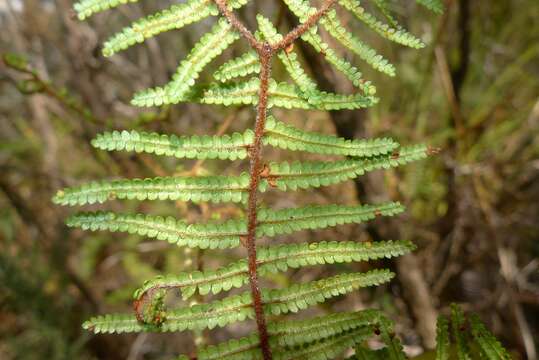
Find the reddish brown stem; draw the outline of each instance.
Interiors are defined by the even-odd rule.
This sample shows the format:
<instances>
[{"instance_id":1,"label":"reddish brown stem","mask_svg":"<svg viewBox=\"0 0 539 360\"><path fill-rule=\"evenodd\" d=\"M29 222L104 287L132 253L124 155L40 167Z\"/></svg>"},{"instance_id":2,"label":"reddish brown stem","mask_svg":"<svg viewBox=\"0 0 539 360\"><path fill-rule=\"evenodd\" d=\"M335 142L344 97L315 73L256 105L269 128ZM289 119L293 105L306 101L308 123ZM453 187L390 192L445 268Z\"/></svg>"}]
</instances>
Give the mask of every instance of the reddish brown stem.
<instances>
[{"instance_id":1,"label":"reddish brown stem","mask_svg":"<svg viewBox=\"0 0 539 360\"><path fill-rule=\"evenodd\" d=\"M226 17L229 22L248 42L251 47L256 50L259 56L261 68L260 75L260 84L256 117L254 143L249 147L250 163L250 179L247 212L248 227L247 235L242 242L247 249L248 259L249 280L254 311L260 342L260 346L264 360L271 360L272 356L269 344L269 339L258 277L257 268L256 240L258 184L262 174L262 139L267 115L269 82L271 73L271 61L274 54L278 51L285 49L312 27L327 13L336 0L325 0L323 5L306 21L291 31L279 42L272 45L267 42L258 41L253 34L235 15L226 5L226 0L214 0L222 15Z\"/></svg>"},{"instance_id":2,"label":"reddish brown stem","mask_svg":"<svg viewBox=\"0 0 539 360\"><path fill-rule=\"evenodd\" d=\"M325 0L322 6L312 15L303 23L299 25L284 36L282 40L272 45L274 51L285 49L300 37L320 20L320 18L327 14L327 13L337 0Z\"/></svg>"},{"instance_id":3,"label":"reddish brown stem","mask_svg":"<svg viewBox=\"0 0 539 360\"><path fill-rule=\"evenodd\" d=\"M267 113L269 80L271 72L271 60L273 54L270 43L263 43L259 55L261 65L259 94L255 127L255 135L253 145L250 150L250 181L247 214L248 212L248 223L246 245L248 254L249 276L253 304L260 341L260 346L265 360L272 360L271 350L269 346L269 340L261 295L257 271L256 240L258 183L260 179L262 161L261 157L262 145L262 138L264 130Z\"/></svg>"},{"instance_id":4,"label":"reddish brown stem","mask_svg":"<svg viewBox=\"0 0 539 360\"><path fill-rule=\"evenodd\" d=\"M226 4L226 0L215 0L216 5L218 6L219 10L224 17L226 17L229 22L248 42L251 47L259 51L262 50L262 43L256 39L252 33L235 15L231 10L229 10Z\"/></svg>"}]
</instances>

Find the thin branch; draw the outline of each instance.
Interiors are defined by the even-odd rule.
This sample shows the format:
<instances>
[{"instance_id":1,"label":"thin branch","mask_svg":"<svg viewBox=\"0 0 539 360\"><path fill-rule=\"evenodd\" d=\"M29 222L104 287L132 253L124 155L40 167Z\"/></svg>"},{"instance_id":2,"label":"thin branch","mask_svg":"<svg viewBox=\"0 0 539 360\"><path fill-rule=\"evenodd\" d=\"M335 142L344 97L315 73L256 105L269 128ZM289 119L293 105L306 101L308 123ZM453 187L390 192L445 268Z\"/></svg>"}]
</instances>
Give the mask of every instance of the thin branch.
<instances>
[{"instance_id":1,"label":"thin branch","mask_svg":"<svg viewBox=\"0 0 539 360\"><path fill-rule=\"evenodd\" d=\"M252 32L246 27L226 5L226 0L215 0L215 2L223 16L226 17L229 22L248 42L251 47L259 51L262 49L262 43L256 39Z\"/></svg>"},{"instance_id":2,"label":"thin branch","mask_svg":"<svg viewBox=\"0 0 539 360\"><path fill-rule=\"evenodd\" d=\"M292 43L300 37L320 20L330 9L334 5L337 0L325 0L322 6L312 15L303 23L299 25L288 33L284 37L281 41L272 45L272 49L275 51L284 49L291 45Z\"/></svg>"}]
</instances>

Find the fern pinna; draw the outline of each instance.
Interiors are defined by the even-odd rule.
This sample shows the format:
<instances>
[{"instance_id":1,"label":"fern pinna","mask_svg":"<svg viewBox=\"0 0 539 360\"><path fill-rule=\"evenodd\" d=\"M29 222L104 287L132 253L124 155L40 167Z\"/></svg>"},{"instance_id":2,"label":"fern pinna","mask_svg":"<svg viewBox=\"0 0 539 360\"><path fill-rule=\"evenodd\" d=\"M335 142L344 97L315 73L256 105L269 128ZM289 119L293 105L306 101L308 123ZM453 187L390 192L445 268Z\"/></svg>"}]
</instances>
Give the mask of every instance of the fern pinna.
<instances>
[{"instance_id":1,"label":"fern pinna","mask_svg":"<svg viewBox=\"0 0 539 360\"><path fill-rule=\"evenodd\" d=\"M376 310L334 314L301 321L273 321L274 316L295 312L357 289L389 282L395 274L386 269L361 273L348 273L280 289L262 289L259 284L259 277L293 268L324 264L365 261L402 255L415 249L409 241L365 242L337 241L256 247L257 238L371 220L378 216L393 216L405 210L396 202L352 206L320 205L277 210L261 207L257 200L258 193L272 190L293 191L330 185L351 179L373 170L394 167L424 158L433 151L426 145L402 146L390 138L347 140L333 136L304 131L268 114L270 108L333 110L365 108L377 103L375 86L364 79L357 67L339 55L318 33L319 26L336 41L377 70L391 76L395 74L394 66L342 25L335 8L337 4L383 38L414 48L424 47L423 43L396 23L385 1L369 1L370 12L357 0L325 0L319 8L312 7L307 0L285 0L286 7L299 19L299 26L282 36L269 20L261 15L257 15L258 30L252 33L233 12L247 4L248 0L189 0L136 21L104 43L103 54L110 56L163 32L180 28L212 16L218 18L210 31L203 35L179 66L171 81L163 86L136 93L131 104L138 106L156 106L186 102L229 105L252 105L256 107L256 118L253 130L221 136L181 136L131 131L105 132L93 140L93 146L107 151L132 151L188 159L212 159L233 160L249 158L249 171L235 176L167 177L100 181L58 191L53 201L63 205L85 205L119 199L244 203L246 217L221 223L189 224L179 219L141 214L126 214L110 212L83 212L72 215L67 222L68 226L96 231L103 230L133 233L187 247L221 249L245 246L247 258L216 269L161 276L145 283L134 295L135 313L98 316L84 323L83 327L96 333L154 332L210 329L249 319L256 320L258 334L197 350L197 359L330 359L378 334L385 340L392 358L402 358L401 346L392 334L390 323ZM339 94L322 91L304 69L292 45L301 38L356 86L353 94ZM219 293L250 284L250 291L211 302L173 309L165 307L164 295L167 290L179 288L184 299L196 294ZM265 163L262 158L262 146L327 155L339 155L346 158L339 161L324 161ZM251 48L246 53L221 65L214 73L215 83L195 84L200 74L212 60L242 37ZM80 19L127 2L123 0L83 0L74 6ZM277 57L293 82L280 82L271 78L272 60ZM433 11L442 11L440 0L417 0Z\"/></svg>"}]
</instances>

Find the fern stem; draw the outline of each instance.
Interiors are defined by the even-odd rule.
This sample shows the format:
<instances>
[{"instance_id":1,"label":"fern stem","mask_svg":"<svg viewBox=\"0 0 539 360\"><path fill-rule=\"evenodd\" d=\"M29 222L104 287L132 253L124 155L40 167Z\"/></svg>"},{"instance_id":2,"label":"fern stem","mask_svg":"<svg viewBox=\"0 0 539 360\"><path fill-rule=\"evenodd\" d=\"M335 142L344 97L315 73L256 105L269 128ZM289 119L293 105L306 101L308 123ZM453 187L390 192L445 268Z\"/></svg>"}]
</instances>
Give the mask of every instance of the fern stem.
<instances>
[{"instance_id":1,"label":"fern stem","mask_svg":"<svg viewBox=\"0 0 539 360\"><path fill-rule=\"evenodd\" d=\"M274 44L257 40L253 34L235 15L227 6L226 0L214 0L220 12L239 33L246 39L249 44L258 54L260 61L260 71L259 78L260 82L253 143L249 149L250 161L250 181L248 195L247 218L248 223L247 234L245 241L248 255L249 280L252 299L260 342L260 346L264 360L271 360L272 356L269 342L269 338L257 272L256 236L257 224L257 209L258 185L262 175L262 141L267 115L269 91L269 84L271 73L271 61L274 54L281 50L286 49L320 20L330 9L337 0L325 0L322 6L303 23L284 36L282 40Z\"/></svg>"},{"instance_id":2,"label":"fern stem","mask_svg":"<svg viewBox=\"0 0 539 360\"><path fill-rule=\"evenodd\" d=\"M331 8L335 4L336 0L325 0L321 7L304 22L299 25L284 36L282 40L272 45L274 51L285 49L291 45L296 40L300 37L319 21Z\"/></svg>"},{"instance_id":3,"label":"fern stem","mask_svg":"<svg viewBox=\"0 0 539 360\"><path fill-rule=\"evenodd\" d=\"M261 66L259 95L258 102L255 126L255 135L253 144L250 150L250 183L249 188L247 216L248 223L246 245L248 254L249 278L253 303L260 340L260 345L264 360L272 360L271 350L269 344L269 339L259 284L257 270L256 240L258 184L261 177L262 165L262 139L267 115L269 82L271 71L271 61L273 53L270 43L265 42L258 52Z\"/></svg>"}]
</instances>

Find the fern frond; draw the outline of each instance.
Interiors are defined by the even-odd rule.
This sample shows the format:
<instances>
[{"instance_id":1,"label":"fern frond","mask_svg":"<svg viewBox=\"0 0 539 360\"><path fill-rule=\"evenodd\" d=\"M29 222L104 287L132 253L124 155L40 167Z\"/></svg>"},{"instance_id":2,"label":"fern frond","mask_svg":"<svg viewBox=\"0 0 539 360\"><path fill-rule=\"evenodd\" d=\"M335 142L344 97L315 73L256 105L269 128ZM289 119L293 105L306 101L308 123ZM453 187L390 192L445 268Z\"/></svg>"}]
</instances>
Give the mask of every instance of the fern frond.
<instances>
[{"instance_id":1,"label":"fern frond","mask_svg":"<svg viewBox=\"0 0 539 360\"><path fill-rule=\"evenodd\" d=\"M92 141L92 145L97 148L110 151L134 151L138 153L144 152L159 155L173 156L177 158L200 159L226 159L233 160L246 158L248 154L247 147L253 143L254 138L254 134L250 129L241 134L236 132L231 135L215 136L190 136L162 135L155 133L138 132L133 130L118 132L120 131L107 132L100 134Z\"/></svg>"},{"instance_id":2,"label":"fern frond","mask_svg":"<svg viewBox=\"0 0 539 360\"><path fill-rule=\"evenodd\" d=\"M373 15L367 12L361 5L360 0L339 0L339 4L345 8L353 14L370 28L384 38L408 47L419 49L424 47L425 45L422 41L402 28L394 28L380 21Z\"/></svg>"},{"instance_id":3,"label":"fern frond","mask_svg":"<svg viewBox=\"0 0 539 360\"><path fill-rule=\"evenodd\" d=\"M223 223L189 224L171 217L165 217L140 214L119 214L111 212L85 212L71 215L66 222L68 227L78 227L84 230L98 231L125 232L162 240L181 246L194 247L204 249L208 248L213 249L220 248L220 249L237 247L240 242L240 237L247 234L246 221L230 220Z\"/></svg>"},{"instance_id":4,"label":"fern frond","mask_svg":"<svg viewBox=\"0 0 539 360\"><path fill-rule=\"evenodd\" d=\"M459 360L471 360L470 350L467 342L466 333L466 321L465 316L461 309L455 304L451 304L451 317L452 333L456 343L457 356Z\"/></svg>"},{"instance_id":5,"label":"fern frond","mask_svg":"<svg viewBox=\"0 0 539 360\"><path fill-rule=\"evenodd\" d=\"M222 327L232 323L254 318L254 311L251 305L251 295L249 291L239 295L229 297L206 304L196 304L188 307L167 311L163 314L160 324L150 327L146 327L137 323L135 316L115 315L108 315L95 317L84 323L83 327L94 332L109 333L152 331L158 330L163 332L191 330L200 330L208 328ZM288 288L271 290L261 289L264 310L268 315L272 314L277 315L302 310L336 296L345 294L363 287L379 285L392 279L395 275L387 269L358 273L343 274L324 279L303 284L296 284Z\"/></svg>"},{"instance_id":6,"label":"fern frond","mask_svg":"<svg viewBox=\"0 0 539 360\"><path fill-rule=\"evenodd\" d=\"M261 209L258 216L260 224L257 228L257 235L261 236L265 235L270 236L280 235L308 229L319 229L339 225L353 223L359 223L371 220L378 216L392 216L404 211L404 207L399 202L390 202L374 205L368 205L346 206L336 205L308 206L300 208L293 208L278 210Z\"/></svg>"},{"instance_id":7,"label":"fern frond","mask_svg":"<svg viewBox=\"0 0 539 360\"><path fill-rule=\"evenodd\" d=\"M439 14L443 13L444 9L443 1L441 0L416 0L417 3L425 7L434 12Z\"/></svg>"},{"instance_id":8,"label":"fern frond","mask_svg":"<svg viewBox=\"0 0 539 360\"><path fill-rule=\"evenodd\" d=\"M188 93L194 84L200 73L210 61L220 54L231 44L240 37L227 20L222 17L213 27L211 31L205 34L193 48L185 60L181 62L171 82L162 87L144 90L136 94L132 100L132 104L138 106L158 106L164 104L175 104L184 101L188 98Z\"/></svg>"},{"instance_id":9,"label":"fern frond","mask_svg":"<svg viewBox=\"0 0 539 360\"><path fill-rule=\"evenodd\" d=\"M381 55L380 55L372 48L353 35L350 31L346 30L338 18L337 13L333 10L328 12L328 15L320 20L320 22L328 32L332 36L344 46L357 55L375 69L390 76L395 76L395 67L386 59Z\"/></svg>"},{"instance_id":10,"label":"fern frond","mask_svg":"<svg viewBox=\"0 0 539 360\"><path fill-rule=\"evenodd\" d=\"M329 338L360 327L366 329L371 335L373 332L373 327L379 323L382 316L378 310L363 310L356 312L352 312L334 313L329 315L303 320L280 322L272 322L268 324L268 330L269 334L274 336L269 342L275 346L292 347L315 342L325 338Z\"/></svg>"},{"instance_id":11,"label":"fern frond","mask_svg":"<svg viewBox=\"0 0 539 360\"><path fill-rule=\"evenodd\" d=\"M383 138L363 140L348 140L331 135L327 135L313 132L308 132L276 120L276 119L269 115L265 127L264 144L268 144L283 149L287 149L295 151L303 151L328 155L340 155L358 157L367 157L390 153L400 145L389 138Z\"/></svg>"},{"instance_id":12,"label":"fern frond","mask_svg":"<svg viewBox=\"0 0 539 360\"><path fill-rule=\"evenodd\" d=\"M318 98L314 105L305 99L299 87L287 83L271 80L269 84L268 95L269 93L268 107L275 106L288 109L313 109L326 110L355 109L369 107L376 103L377 99L373 97L358 94L348 95L335 94L323 92L315 93ZM214 84L207 89L199 100L201 103L210 104L216 104L228 106L233 105L256 105L258 101L258 92L260 83L258 78L253 78L247 81L239 83L219 84Z\"/></svg>"},{"instance_id":13,"label":"fern frond","mask_svg":"<svg viewBox=\"0 0 539 360\"><path fill-rule=\"evenodd\" d=\"M449 328L449 324L448 319L444 316L440 315L437 320L436 343L436 360L448 360L450 355L450 347Z\"/></svg>"},{"instance_id":14,"label":"fern frond","mask_svg":"<svg viewBox=\"0 0 539 360\"><path fill-rule=\"evenodd\" d=\"M74 4L74 9L79 19L83 20L95 14L118 6L123 4L136 2L139 0L82 0Z\"/></svg>"},{"instance_id":15,"label":"fern frond","mask_svg":"<svg viewBox=\"0 0 539 360\"><path fill-rule=\"evenodd\" d=\"M215 16L218 15L218 10L214 4L208 0L188 0L186 3L173 5L169 8L140 19L136 21L130 26L115 34L104 43L103 52L104 56L111 56L136 44L144 42L145 40L161 33L175 29L180 29L187 25L197 22L211 15Z\"/></svg>"},{"instance_id":16,"label":"fern frond","mask_svg":"<svg viewBox=\"0 0 539 360\"><path fill-rule=\"evenodd\" d=\"M72 206L99 203L117 199L155 200L194 201L194 202L207 201L216 203L225 202L245 202L247 198L247 190L249 182L249 175L244 173L239 176L205 176L183 177L162 177L143 179L129 179L92 182L76 187L59 190L53 200L55 204Z\"/></svg>"},{"instance_id":17,"label":"fern frond","mask_svg":"<svg viewBox=\"0 0 539 360\"><path fill-rule=\"evenodd\" d=\"M342 73L345 77L349 79L354 86L362 90L364 94L372 96L376 95L376 88L368 81L362 80L362 73L354 66L349 62L341 57L326 43L322 39L317 33L307 32L302 37L302 39L313 47L316 51L318 53L322 54L329 63L334 66L336 70Z\"/></svg>"},{"instance_id":18,"label":"fern frond","mask_svg":"<svg viewBox=\"0 0 539 360\"><path fill-rule=\"evenodd\" d=\"M353 347L368 338L370 334L364 329L359 328L335 337L329 338L300 347L294 348L288 351L276 354L275 359L288 360L299 359L322 360L335 359L346 350Z\"/></svg>"},{"instance_id":19,"label":"fern frond","mask_svg":"<svg viewBox=\"0 0 539 360\"><path fill-rule=\"evenodd\" d=\"M386 318L381 318L379 324L381 333L381 337L386 346L387 352L387 359L392 360L406 360L402 345L399 339L395 336L392 322Z\"/></svg>"},{"instance_id":20,"label":"fern frond","mask_svg":"<svg viewBox=\"0 0 539 360\"><path fill-rule=\"evenodd\" d=\"M278 245L259 249L257 253L258 272L261 277L272 273L283 272L290 268L295 268L332 263L345 263L355 261L364 261L401 256L413 250L415 246L409 241L384 241L372 243L344 242L327 242ZM246 260L240 260L224 267L214 270L188 272L175 275L159 276L149 281L145 282L143 286L135 292L134 299L139 299L148 291L158 289L179 288L184 299L191 297L197 289L202 296L211 293L215 294L235 288L239 288L248 282L248 265Z\"/></svg>"},{"instance_id":21,"label":"fern frond","mask_svg":"<svg viewBox=\"0 0 539 360\"><path fill-rule=\"evenodd\" d=\"M223 84L213 84L205 90L199 101L206 104L212 104L228 106L235 105L244 105L257 104L258 98L258 92L260 85L259 79L255 77L245 81L239 82L234 82Z\"/></svg>"},{"instance_id":22,"label":"fern frond","mask_svg":"<svg viewBox=\"0 0 539 360\"><path fill-rule=\"evenodd\" d=\"M359 312L339 313L305 320L272 322L268 323L269 342L273 353L280 357L292 355L286 353L291 348L307 344L313 344L323 340L327 340L339 335L356 330L357 338L366 339L372 334L372 325L377 324L380 316L379 311L369 310ZM252 335L247 337L232 340L215 345L202 348L197 351L197 360L217 360L221 359L232 360L242 360L261 359L258 336Z\"/></svg>"},{"instance_id":23,"label":"fern frond","mask_svg":"<svg viewBox=\"0 0 539 360\"><path fill-rule=\"evenodd\" d=\"M147 39L167 31L180 29L187 25L198 22L210 16L217 16L219 12L215 4L209 0L188 0L186 3L173 5L167 9L158 12L138 20L114 35L105 42L102 52L107 57L124 50L138 43L142 43ZM229 9L238 9L246 4L249 0L230 0L228 4ZM125 2L128 0L120 0Z\"/></svg>"},{"instance_id":24,"label":"fern frond","mask_svg":"<svg viewBox=\"0 0 539 360\"><path fill-rule=\"evenodd\" d=\"M290 109L294 108L301 109L311 109L326 110L326 111L347 109L349 110L370 107L377 103L378 99L371 96L366 96L359 94L352 94L352 95L328 93L323 91L314 92L310 94L313 97L306 101L300 88L286 83L282 83L270 82L269 91L270 97L268 107L275 106Z\"/></svg>"},{"instance_id":25,"label":"fern frond","mask_svg":"<svg viewBox=\"0 0 539 360\"><path fill-rule=\"evenodd\" d=\"M391 13L390 8L389 10L388 2L385 0L374 0L372 1L376 7L383 15L386 19L392 26L397 27L399 26L397 22Z\"/></svg>"},{"instance_id":26,"label":"fern frond","mask_svg":"<svg viewBox=\"0 0 539 360\"><path fill-rule=\"evenodd\" d=\"M105 333L113 334L147 332L156 332L160 330L160 327L156 325L139 322L133 314L107 314L105 315L93 317L82 324L83 329L88 330L96 334Z\"/></svg>"},{"instance_id":27,"label":"fern frond","mask_svg":"<svg viewBox=\"0 0 539 360\"><path fill-rule=\"evenodd\" d=\"M414 146L400 148L397 153L381 155L374 157L358 160L345 160L333 162L321 161L271 163L269 166L270 171L267 177L270 184L284 191L288 189L293 190L324 186L339 183L378 169L386 169L403 165L407 163L425 158L429 149L424 145L416 145Z\"/></svg>"},{"instance_id":28,"label":"fern frond","mask_svg":"<svg viewBox=\"0 0 539 360\"><path fill-rule=\"evenodd\" d=\"M391 76L395 76L395 67L391 64L374 50L359 39L346 30L337 17L335 10L330 10L325 16L320 19L320 24L325 28L327 32L344 46L356 54L375 69ZM305 22L310 14L314 13L316 9L310 6L308 1L302 0L284 0L288 7L300 20L300 22Z\"/></svg>"},{"instance_id":29,"label":"fern frond","mask_svg":"<svg viewBox=\"0 0 539 360\"><path fill-rule=\"evenodd\" d=\"M472 314L470 317L470 323L472 335L486 359L491 360L510 360L511 357L507 351L485 326L476 314Z\"/></svg>"},{"instance_id":30,"label":"fern frond","mask_svg":"<svg viewBox=\"0 0 539 360\"><path fill-rule=\"evenodd\" d=\"M235 78L240 77L246 76L252 74L258 74L260 71L260 63L259 58L257 54L254 50L250 50L241 56L230 60L219 67L219 68L213 75L216 80L223 82L225 82Z\"/></svg>"},{"instance_id":31,"label":"fern frond","mask_svg":"<svg viewBox=\"0 0 539 360\"><path fill-rule=\"evenodd\" d=\"M319 92L317 86L316 82L307 75L297 58L297 53L293 51L286 52L283 50L276 54L283 64L286 70L301 91L303 98L312 103L316 104L315 99L319 100L315 93ZM268 19L259 14L257 15L258 29L266 40L273 44L282 40L282 36Z\"/></svg>"}]
</instances>

